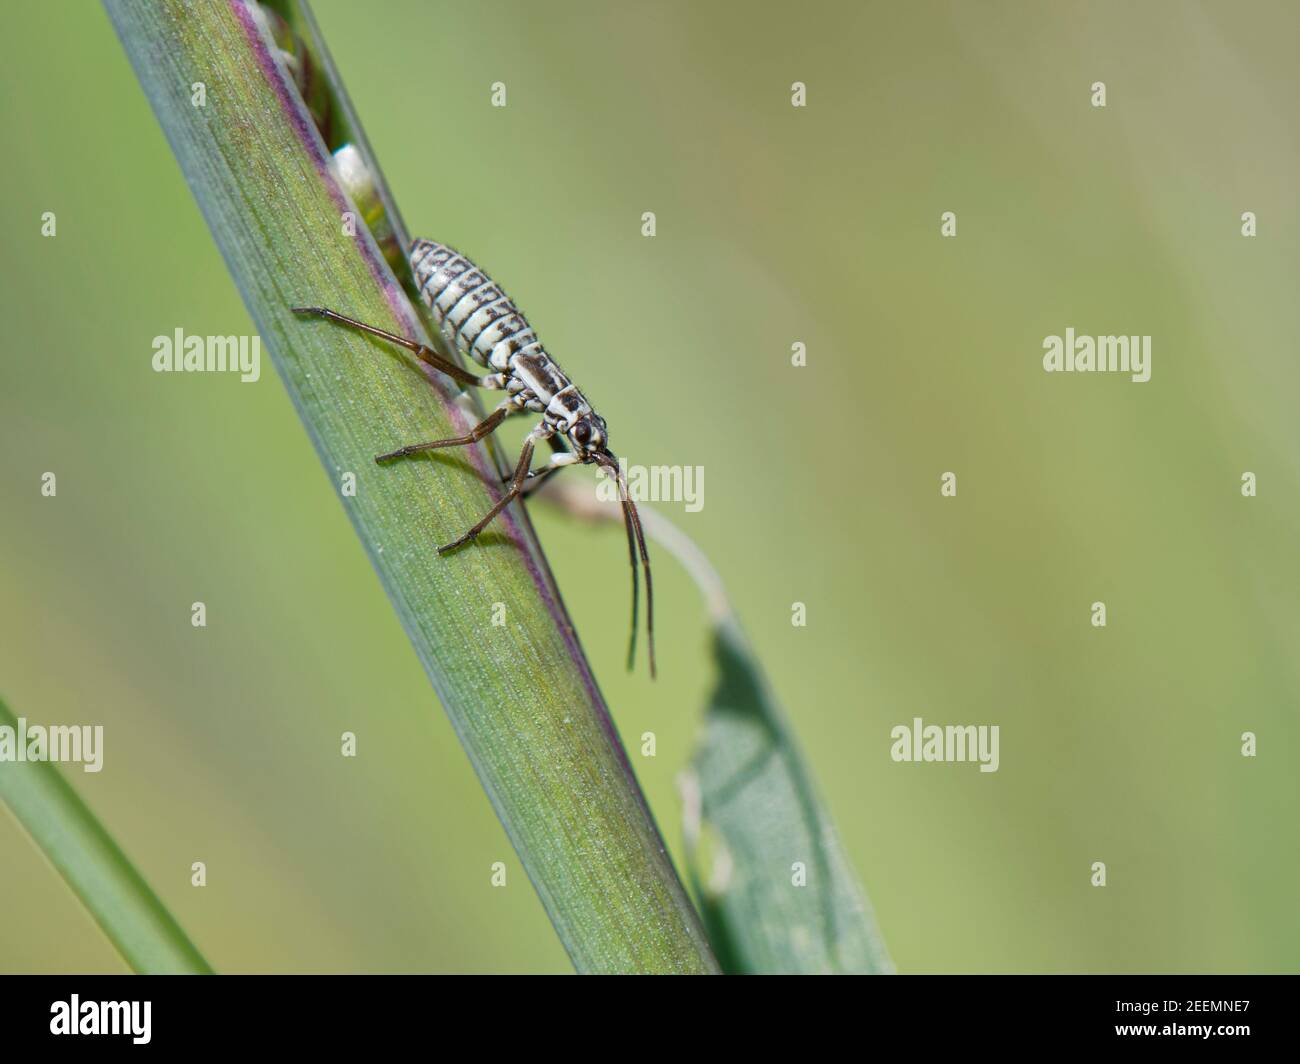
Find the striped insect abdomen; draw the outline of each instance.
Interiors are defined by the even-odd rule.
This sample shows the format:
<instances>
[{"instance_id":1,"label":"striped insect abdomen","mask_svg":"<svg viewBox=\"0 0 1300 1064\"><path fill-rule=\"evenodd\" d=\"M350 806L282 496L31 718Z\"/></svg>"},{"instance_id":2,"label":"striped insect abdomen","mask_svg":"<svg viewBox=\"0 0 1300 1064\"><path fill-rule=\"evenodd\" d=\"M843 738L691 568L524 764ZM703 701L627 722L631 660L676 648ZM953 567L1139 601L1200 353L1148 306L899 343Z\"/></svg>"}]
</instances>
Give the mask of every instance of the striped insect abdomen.
<instances>
[{"instance_id":1,"label":"striped insect abdomen","mask_svg":"<svg viewBox=\"0 0 1300 1064\"><path fill-rule=\"evenodd\" d=\"M499 372L508 372L510 355L529 347L541 351L537 337L522 314L500 287L483 271L458 252L444 245L425 240L416 240L411 246L410 261L421 297L430 308L448 344L461 354Z\"/></svg>"}]
</instances>

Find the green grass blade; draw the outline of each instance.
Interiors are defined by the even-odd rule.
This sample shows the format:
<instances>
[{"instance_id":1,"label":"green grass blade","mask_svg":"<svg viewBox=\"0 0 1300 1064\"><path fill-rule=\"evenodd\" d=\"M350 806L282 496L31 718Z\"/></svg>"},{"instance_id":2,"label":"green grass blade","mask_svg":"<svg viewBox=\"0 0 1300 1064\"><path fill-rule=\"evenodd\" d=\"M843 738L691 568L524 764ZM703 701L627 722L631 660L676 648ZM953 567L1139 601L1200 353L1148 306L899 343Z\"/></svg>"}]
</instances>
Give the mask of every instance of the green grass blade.
<instances>
[{"instance_id":1,"label":"green grass blade","mask_svg":"<svg viewBox=\"0 0 1300 1064\"><path fill-rule=\"evenodd\" d=\"M210 974L210 967L145 880L55 766L47 761L4 761L0 761L0 800L77 895L126 962L137 973L164 974ZM0 726L18 731L18 722L6 705L0 700Z\"/></svg>"},{"instance_id":2,"label":"green grass blade","mask_svg":"<svg viewBox=\"0 0 1300 1064\"><path fill-rule=\"evenodd\" d=\"M106 0L110 16L266 347L315 445L336 494L345 473L356 474L356 494L341 501L549 916L578 970L600 972L703 972L717 969L702 928L666 852L527 520L516 505L468 548L441 558L433 548L458 536L499 499L498 477L487 451L479 446L378 467L372 457L401 444L462 434L473 424L447 380L422 371L390 347L319 321L296 318L288 308L301 304L332 306L388 330L428 340L419 318L364 224L351 233L342 216L353 209L334 176L330 153L251 9L242 1L182 3L177 0ZM491 623L495 604L505 606L506 625ZM250 534L275 514L250 515ZM196 82L205 85L206 105L193 104Z\"/></svg>"}]
</instances>

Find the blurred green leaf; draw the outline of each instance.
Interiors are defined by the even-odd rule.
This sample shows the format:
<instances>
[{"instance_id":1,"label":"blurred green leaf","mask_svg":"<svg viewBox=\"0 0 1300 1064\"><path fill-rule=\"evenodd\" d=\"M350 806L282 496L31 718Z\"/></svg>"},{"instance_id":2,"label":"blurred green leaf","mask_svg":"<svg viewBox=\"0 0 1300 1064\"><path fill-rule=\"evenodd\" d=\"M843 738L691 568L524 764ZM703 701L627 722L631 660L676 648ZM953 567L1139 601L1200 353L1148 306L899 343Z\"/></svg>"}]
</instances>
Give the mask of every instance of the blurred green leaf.
<instances>
[{"instance_id":1,"label":"blurred green leaf","mask_svg":"<svg viewBox=\"0 0 1300 1064\"><path fill-rule=\"evenodd\" d=\"M852 870L795 739L732 610L719 575L700 548L676 526L652 508L641 507L646 534L680 561L703 594L712 623L712 653L719 675L707 707L702 737L682 783L690 869L714 954L728 974L887 973L894 971L864 892ZM617 523L622 519L617 505L601 502L571 484L551 483L539 495L579 518Z\"/></svg>"},{"instance_id":2,"label":"blurred green leaf","mask_svg":"<svg viewBox=\"0 0 1300 1064\"><path fill-rule=\"evenodd\" d=\"M89 911L124 960L136 973L163 974L211 974L209 965L134 866L54 765L47 761L0 761L0 799ZM0 700L0 724L18 731L18 721Z\"/></svg>"},{"instance_id":3,"label":"blurred green leaf","mask_svg":"<svg viewBox=\"0 0 1300 1064\"><path fill-rule=\"evenodd\" d=\"M782 714L736 621L729 614L716 620L711 647L719 676L707 708L703 733L685 781L690 859L710 940L724 970L730 973L883 973L893 971L869 906Z\"/></svg>"},{"instance_id":4,"label":"blurred green leaf","mask_svg":"<svg viewBox=\"0 0 1300 1064\"><path fill-rule=\"evenodd\" d=\"M297 318L294 305L327 305L387 330L430 342L421 320L365 224L348 223L365 217L340 186L339 163L295 85L293 71L254 6L244 3L107 0L109 14L236 283L327 471L329 488L338 494L342 473L356 474L356 496L339 496L523 864L577 969L596 972L707 972L717 969L701 925L667 854L522 507L514 504L474 544L442 558L434 547L461 534L500 499L499 476L481 445L377 467L373 456L403 444L464 434L476 419L446 380L386 345L322 321ZM310 19L291 18L320 46ZM194 86L202 83L206 102L196 106ZM354 138L352 150L368 156L363 139ZM316 73L333 78L332 66L322 61ZM310 92L318 112L331 103ZM491 623L502 607L508 624Z\"/></svg>"}]
</instances>

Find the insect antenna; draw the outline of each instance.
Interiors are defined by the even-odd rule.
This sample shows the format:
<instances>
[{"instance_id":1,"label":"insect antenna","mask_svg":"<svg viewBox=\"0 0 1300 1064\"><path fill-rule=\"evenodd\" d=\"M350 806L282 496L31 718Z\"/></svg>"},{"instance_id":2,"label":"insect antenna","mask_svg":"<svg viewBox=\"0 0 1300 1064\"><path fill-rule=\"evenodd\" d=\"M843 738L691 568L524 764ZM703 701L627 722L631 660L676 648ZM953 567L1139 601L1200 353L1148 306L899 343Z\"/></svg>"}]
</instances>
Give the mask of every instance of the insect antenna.
<instances>
[{"instance_id":1,"label":"insect antenna","mask_svg":"<svg viewBox=\"0 0 1300 1064\"><path fill-rule=\"evenodd\" d=\"M656 676L653 609L653 589L648 554L643 530L635 504L629 500L625 504L625 518L630 517L630 522L635 532L645 579L647 610L647 637L650 675L653 680ZM635 638L635 623L633 629L633 649Z\"/></svg>"},{"instance_id":2,"label":"insect antenna","mask_svg":"<svg viewBox=\"0 0 1300 1064\"><path fill-rule=\"evenodd\" d=\"M647 605L647 636L651 678L656 678L653 617L653 588L647 548L638 512L628 493L626 481L616 459L607 452L608 457L599 455L597 460L615 479L618 485L628 541L633 590L632 600L631 630L628 654L628 670L632 669L635 657L639 609L639 586L637 569L638 553L645 578Z\"/></svg>"}]
</instances>

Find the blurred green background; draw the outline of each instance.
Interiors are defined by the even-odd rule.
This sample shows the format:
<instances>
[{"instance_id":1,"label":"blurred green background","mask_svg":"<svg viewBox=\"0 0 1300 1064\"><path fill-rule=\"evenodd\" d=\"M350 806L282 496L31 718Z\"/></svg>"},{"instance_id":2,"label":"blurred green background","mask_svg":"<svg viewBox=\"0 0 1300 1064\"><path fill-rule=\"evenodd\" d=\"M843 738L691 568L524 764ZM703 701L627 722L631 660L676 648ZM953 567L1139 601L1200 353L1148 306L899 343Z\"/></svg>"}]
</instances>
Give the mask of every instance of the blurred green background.
<instances>
[{"instance_id":1,"label":"blurred green background","mask_svg":"<svg viewBox=\"0 0 1300 1064\"><path fill-rule=\"evenodd\" d=\"M1297 823L1300 457L1297 179L1300 15L1291 3L644 3L318 3L320 24L412 231L462 247L502 281L609 421L614 449L636 463L704 465L704 511L663 506L712 556L789 712L901 971L1300 971ZM151 372L155 334L245 334L253 328L102 9L84 2L8 6L3 98L3 361L0 382L0 691L32 722L104 724L105 771L71 778L216 967L225 971L566 971L569 965L396 620L269 362L260 383ZM661 551L657 569L661 679L623 672L627 569L621 531L579 526L535 503L531 512L668 843L681 858L676 788L712 678L697 592ZM116 955L11 819L0 816L0 971L122 970ZM1065 329L1153 335L1152 382L1044 374L1041 339ZM911 720L1001 725L1001 769L892 763L888 729ZM341 731L358 732L361 757L339 758ZM208 629L190 627L190 602L208 601ZM488 886L497 859L514 871L506 890ZM634 752L647 729L660 737L656 759ZM939 238L943 210L958 213L958 238ZM959 474L958 498L939 498L943 471ZM1090 602L1108 605L1108 628L1090 627ZM1241 498L1242 471L1259 475L1259 497ZM208 887L188 885L193 860L207 862ZM808 83L807 109L789 106L794 80ZM57 212L57 238L41 238L41 212ZM1244 210L1257 212L1259 237L1239 235ZM1239 755L1245 730L1258 733L1259 757ZM808 627L790 626L791 602L807 603ZM790 367L792 342L808 344L807 368ZM1096 860L1108 863L1109 886L1088 885ZM496 80L507 82L508 107L488 106ZM1107 82L1108 107L1088 105L1096 80ZM38 492L45 470L58 473L57 498ZM645 210L657 212L658 236L639 236Z\"/></svg>"}]
</instances>

